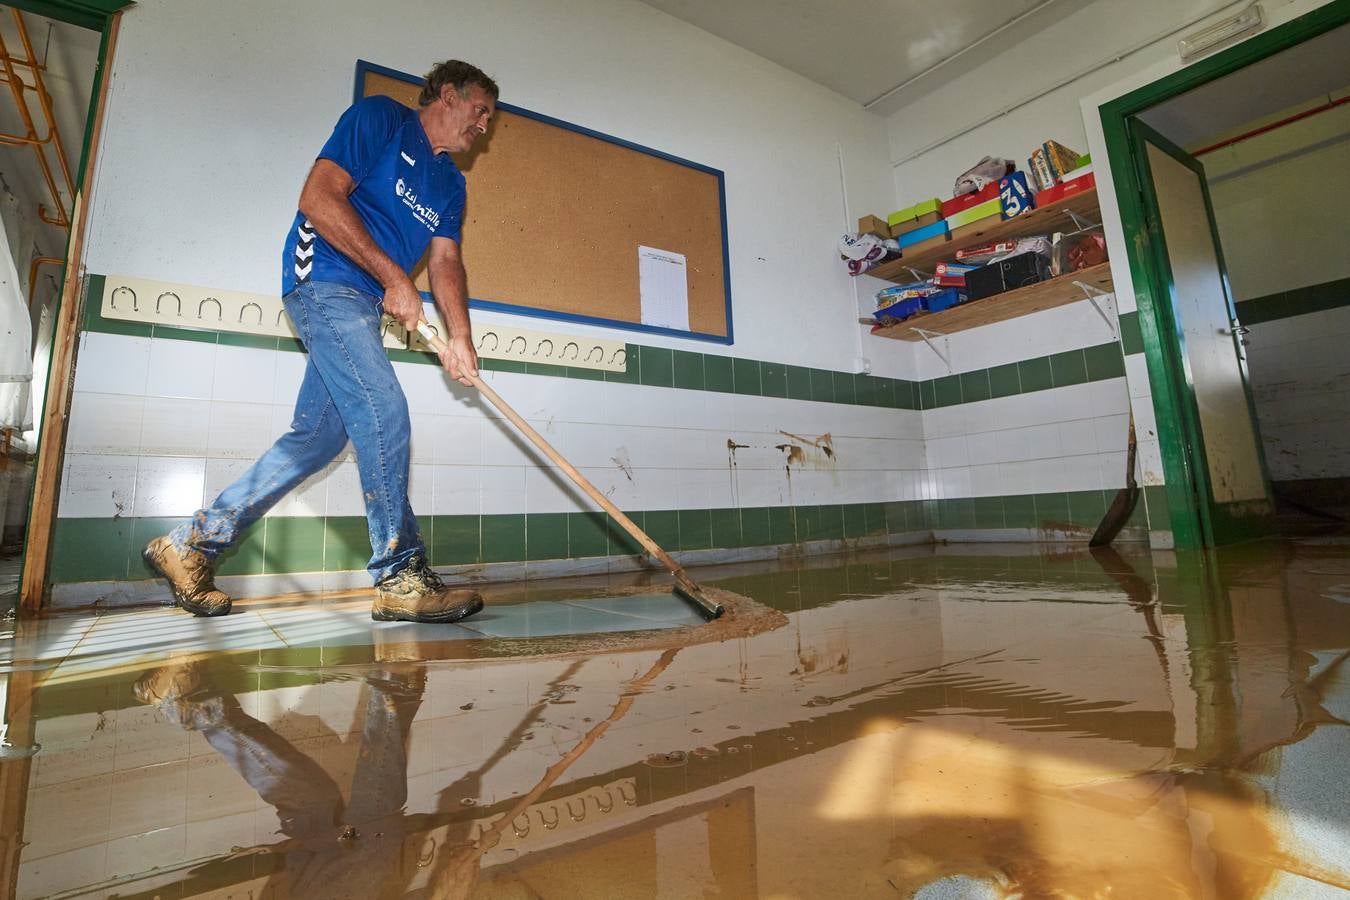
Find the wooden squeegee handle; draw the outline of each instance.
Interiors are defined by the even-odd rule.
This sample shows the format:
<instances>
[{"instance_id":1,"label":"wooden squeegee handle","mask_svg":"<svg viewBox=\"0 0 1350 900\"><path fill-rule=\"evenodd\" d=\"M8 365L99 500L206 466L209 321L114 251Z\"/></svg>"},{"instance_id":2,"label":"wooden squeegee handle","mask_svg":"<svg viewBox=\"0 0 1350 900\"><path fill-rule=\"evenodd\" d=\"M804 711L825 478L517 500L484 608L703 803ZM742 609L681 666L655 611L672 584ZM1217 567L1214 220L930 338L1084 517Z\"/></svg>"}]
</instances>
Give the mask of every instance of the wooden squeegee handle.
<instances>
[{"instance_id":1,"label":"wooden squeegee handle","mask_svg":"<svg viewBox=\"0 0 1350 900\"><path fill-rule=\"evenodd\" d=\"M555 449L523 418L477 375L466 375L467 380L498 410L562 470L654 557L662 563L688 591L701 593L700 588L685 572L681 566ZM446 349L446 343L423 321L417 329L422 338L439 353Z\"/></svg>"}]
</instances>

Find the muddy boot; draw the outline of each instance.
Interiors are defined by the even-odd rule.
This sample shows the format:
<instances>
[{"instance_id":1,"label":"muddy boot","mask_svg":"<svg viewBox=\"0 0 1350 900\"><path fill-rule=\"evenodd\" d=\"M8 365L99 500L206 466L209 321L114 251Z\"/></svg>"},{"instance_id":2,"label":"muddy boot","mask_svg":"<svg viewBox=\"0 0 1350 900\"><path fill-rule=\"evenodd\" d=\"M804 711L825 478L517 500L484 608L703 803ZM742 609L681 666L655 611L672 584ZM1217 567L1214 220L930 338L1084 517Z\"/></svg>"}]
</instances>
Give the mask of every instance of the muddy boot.
<instances>
[{"instance_id":1,"label":"muddy boot","mask_svg":"<svg viewBox=\"0 0 1350 900\"><path fill-rule=\"evenodd\" d=\"M166 535L147 543L142 555L146 563L169 582L177 605L197 616L209 617L229 614L232 599L214 586L213 566L199 551L187 550L180 554Z\"/></svg>"},{"instance_id":2,"label":"muddy boot","mask_svg":"<svg viewBox=\"0 0 1350 900\"><path fill-rule=\"evenodd\" d=\"M483 600L479 592L469 589L448 589L436 573L428 566L421 556L412 559L406 568L376 584L376 599L372 608L372 619L379 621L401 621L431 623L447 623L454 622L479 612L483 607Z\"/></svg>"}]
</instances>

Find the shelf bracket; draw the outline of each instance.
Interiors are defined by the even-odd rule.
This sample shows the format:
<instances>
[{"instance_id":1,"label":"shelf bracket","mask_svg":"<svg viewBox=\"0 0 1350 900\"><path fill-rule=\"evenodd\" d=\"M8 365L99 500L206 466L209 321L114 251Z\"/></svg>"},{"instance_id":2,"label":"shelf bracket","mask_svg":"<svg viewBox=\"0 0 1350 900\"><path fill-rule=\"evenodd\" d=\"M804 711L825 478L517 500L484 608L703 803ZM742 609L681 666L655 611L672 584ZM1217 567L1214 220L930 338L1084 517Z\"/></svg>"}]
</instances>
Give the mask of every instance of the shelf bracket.
<instances>
[{"instance_id":1,"label":"shelf bracket","mask_svg":"<svg viewBox=\"0 0 1350 900\"><path fill-rule=\"evenodd\" d=\"M925 344L932 350L947 367L949 373L952 369L950 358L937 347L930 338L941 338L945 340L948 335L938 332L933 332L917 327L912 326L911 330L920 335Z\"/></svg>"},{"instance_id":2,"label":"shelf bracket","mask_svg":"<svg viewBox=\"0 0 1350 900\"><path fill-rule=\"evenodd\" d=\"M1107 326L1113 338L1117 337L1117 328L1105 311L1099 301L1099 298L1110 296L1108 292L1084 282L1075 280L1073 284L1080 289Z\"/></svg>"},{"instance_id":3,"label":"shelf bracket","mask_svg":"<svg viewBox=\"0 0 1350 900\"><path fill-rule=\"evenodd\" d=\"M933 273L926 273L909 266L904 266L905 269L910 272L916 281L927 281L933 277Z\"/></svg>"}]
</instances>

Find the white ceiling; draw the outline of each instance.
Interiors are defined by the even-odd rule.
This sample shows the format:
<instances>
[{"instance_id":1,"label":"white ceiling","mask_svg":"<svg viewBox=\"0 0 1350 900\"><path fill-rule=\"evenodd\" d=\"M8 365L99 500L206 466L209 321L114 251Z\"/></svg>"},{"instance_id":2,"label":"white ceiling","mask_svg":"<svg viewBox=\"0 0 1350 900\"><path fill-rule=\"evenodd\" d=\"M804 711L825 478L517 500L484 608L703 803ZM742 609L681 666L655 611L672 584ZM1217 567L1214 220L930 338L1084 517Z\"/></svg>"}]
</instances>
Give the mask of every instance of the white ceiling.
<instances>
[{"instance_id":1,"label":"white ceiling","mask_svg":"<svg viewBox=\"0 0 1350 900\"><path fill-rule=\"evenodd\" d=\"M1141 119L1181 147L1194 147L1209 143L1241 127L1344 88L1350 83L1350 26L1342 26L1331 31L1174 98L1141 114Z\"/></svg>"},{"instance_id":2,"label":"white ceiling","mask_svg":"<svg viewBox=\"0 0 1350 900\"><path fill-rule=\"evenodd\" d=\"M1053 21L1088 4L1089 0L845 0L831 3L818 0L644 0L647 4L775 62L881 114L888 115Z\"/></svg>"}]
</instances>

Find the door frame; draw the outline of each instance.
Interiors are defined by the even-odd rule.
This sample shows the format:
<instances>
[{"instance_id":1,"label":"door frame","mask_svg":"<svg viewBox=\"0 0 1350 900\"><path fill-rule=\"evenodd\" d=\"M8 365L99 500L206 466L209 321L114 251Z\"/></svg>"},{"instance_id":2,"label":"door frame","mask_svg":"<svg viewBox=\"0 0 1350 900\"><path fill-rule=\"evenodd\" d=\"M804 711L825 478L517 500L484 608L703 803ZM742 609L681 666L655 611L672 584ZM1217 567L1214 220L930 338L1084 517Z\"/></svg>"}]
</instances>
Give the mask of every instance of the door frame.
<instances>
[{"instance_id":1,"label":"door frame","mask_svg":"<svg viewBox=\"0 0 1350 900\"><path fill-rule=\"evenodd\" d=\"M1149 222L1157 220L1157 212L1140 180L1140 152L1130 134L1137 115L1154 106L1350 22L1350 0L1334 1L1101 105L1099 110L1138 309L1138 319L1153 397L1173 541L1178 548L1204 547L1219 539L1239 539L1256 535L1220 526L1215 536L1208 518L1208 474L1203 459L1188 451L1198 433L1197 399L1188 379L1170 293L1160 283Z\"/></svg>"},{"instance_id":2,"label":"door frame","mask_svg":"<svg viewBox=\"0 0 1350 900\"><path fill-rule=\"evenodd\" d=\"M1183 380L1189 391L1178 407L1186 439L1187 460L1192 474L1191 484L1205 546L1214 546L1267 536L1274 532L1273 495L1243 353L1235 325L1232 337L1233 351L1240 361L1240 375L1257 451L1264 498L1224 504L1215 500L1208 459L1208 451L1192 378L1187 373ZM1198 176L1224 293L1225 313L1230 323L1237 323L1237 313L1203 166L1196 158L1136 117L1127 120L1133 156L1148 222L1148 254L1151 264L1150 277L1145 283L1166 305L1176 336L1174 347L1183 372L1189 373L1185 349L1186 339L1176 303L1175 279L1159 209L1157 192L1144 142L1151 144Z\"/></svg>"},{"instance_id":3,"label":"door frame","mask_svg":"<svg viewBox=\"0 0 1350 900\"><path fill-rule=\"evenodd\" d=\"M40 378L47 384L42 409L34 409L34 421L42 423L33 459L33 477L29 487L28 508L23 552L19 575L18 615L37 614L44 602L64 448L80 308L81 261L88 214L87 196L92 178L108 84L108 72L115 50L117 32L122 10L134 0L5 0L4 5L100 33L100 44L73 191L70 233L61 270L61 288L52 311L54 326L47 371L32 373L35 382Z\"/></svg>"}]
</instances>

